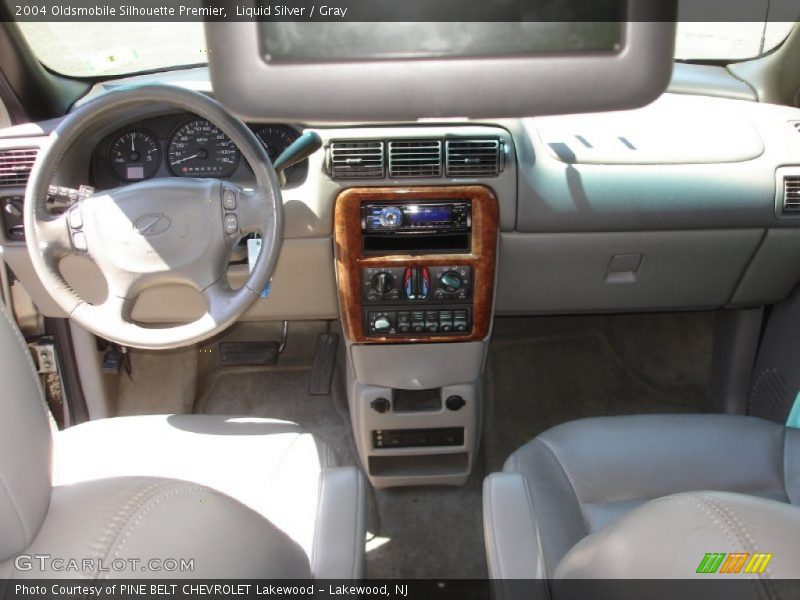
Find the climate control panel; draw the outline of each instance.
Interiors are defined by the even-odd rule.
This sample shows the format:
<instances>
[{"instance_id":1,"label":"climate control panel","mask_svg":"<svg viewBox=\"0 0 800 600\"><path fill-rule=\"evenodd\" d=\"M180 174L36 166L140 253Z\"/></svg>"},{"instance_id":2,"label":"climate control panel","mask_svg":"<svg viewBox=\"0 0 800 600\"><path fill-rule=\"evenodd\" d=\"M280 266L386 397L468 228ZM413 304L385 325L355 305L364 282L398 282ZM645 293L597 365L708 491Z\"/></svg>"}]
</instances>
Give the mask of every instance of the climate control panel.
<instances>
[{"instance_id":1,"label":"climate control panel","mask_svg":"<svg viewBox=\"0 0 800 600\"><path fill-rule=\"evenodd\" d=\"M389 336L394 335L406 336L411 335L435 335L448 334L463 335L471 332L471 308L462 307L431 310L371 310L366 312L367 330L369 335Z\"/></svg>"},{"instance_id":2,"label":"climate control panel","mask_svg":"<svg viewBox=\"0 0 800 600\"><path fill-rule=\"evenodd\" d=\"M469 301L473 296L472 267L460 265L438 266L382 267L366 268L362 270L362 297L366 304L395 304L399 302L423 303L430 302L440 303Z\"/></svg>"},{"instance_id":3,"label":"climate control panel","mask_svg":"<svg viewBox=\"0 0 800 600\"><path fill-rule=\"evenodd\" d=\"M367 336L394 336L469 335L472 330L472 320L473 272L470 266L455 264L451 265L383 266L364 268L361 273L364 325Z\"/></svg>"}]
</instances>

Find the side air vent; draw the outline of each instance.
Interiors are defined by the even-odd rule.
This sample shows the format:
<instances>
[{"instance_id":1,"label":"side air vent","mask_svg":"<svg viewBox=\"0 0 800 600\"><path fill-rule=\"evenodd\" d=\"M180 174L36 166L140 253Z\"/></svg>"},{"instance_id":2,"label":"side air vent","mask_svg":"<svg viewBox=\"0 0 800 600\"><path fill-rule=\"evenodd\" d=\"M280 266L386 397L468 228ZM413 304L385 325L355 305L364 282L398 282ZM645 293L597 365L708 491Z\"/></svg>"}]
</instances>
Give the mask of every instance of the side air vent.
<instances>
[{"instance_id":1,"label":"side air vent","mask_svg":"<svg viewBox=\"0 0 800 600\"><path fill-rule=\"evenodd\" d=\"M785 175L783 179L784 184L783 207L783 213L800 213L800 175Z\"/></svg>"},{"instance_id":2,"label":"side air vent","mask_svg":"<svg viewBox=\"0 0 800 600\"><path fill-rule=\"evenodd\" d=\"M438 140L403 140L388 142L389 166L389 176L395 178L416 177L420 178L429 177L440 177L442 173L442 142Z\"/></svg>"},{"instance_id":3,"label":"side air vent","mask_svg":"<svg viewBox=\"0 0 800 600\"><path fill-rule=\"evenodd\" d=\"M384 168L384 145L382 141L333 141L330 147L330 168L331 176L336 179L377 178L383 178L385 173Z\"/></svg>"},{"instance_id":4,"label":"side air vent","mask_svg":"<svg viewBox=\"0 0 800 600\"><path fill-rule=\"evenodd\" d=\"M18 148L20 149L0 150L0 186L26 186L34 163L38 153L38 149L34 148Z\"/></svg>"},{"instance_id":5,"label":"side air vent","mask_svg":"<svg viewBox=\"0 0 800 600\"><path fill-rule=\"evenodd\" d=\"M501 147L499 139L470 139L468 140L447 140L446 145L446 176L451 177L484 177L497 176L502 168L501 159Z\"/></svg>"}]
</instances>

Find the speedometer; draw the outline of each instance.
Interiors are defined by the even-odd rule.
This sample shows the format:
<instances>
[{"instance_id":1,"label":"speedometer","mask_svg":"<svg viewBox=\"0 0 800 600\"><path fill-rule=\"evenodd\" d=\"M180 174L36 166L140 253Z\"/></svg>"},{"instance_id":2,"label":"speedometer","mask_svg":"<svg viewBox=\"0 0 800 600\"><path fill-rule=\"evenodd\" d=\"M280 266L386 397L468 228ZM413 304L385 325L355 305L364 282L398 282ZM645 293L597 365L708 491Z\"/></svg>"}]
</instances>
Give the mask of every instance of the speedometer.
<instances>
[{"instance_id":1,"label":"speedometer","mask_svg":"<svg viewBox=\"0 0 800 600\"><path fill-rule=\"evenodd\" d=\"M229 177L236 171L240 158L240 152L229 137L218 128L207 120L197 118L184 123L173 133L168 146L168 163L170 169L175 176L196 177Z\"/></svg>"}]
</instances>

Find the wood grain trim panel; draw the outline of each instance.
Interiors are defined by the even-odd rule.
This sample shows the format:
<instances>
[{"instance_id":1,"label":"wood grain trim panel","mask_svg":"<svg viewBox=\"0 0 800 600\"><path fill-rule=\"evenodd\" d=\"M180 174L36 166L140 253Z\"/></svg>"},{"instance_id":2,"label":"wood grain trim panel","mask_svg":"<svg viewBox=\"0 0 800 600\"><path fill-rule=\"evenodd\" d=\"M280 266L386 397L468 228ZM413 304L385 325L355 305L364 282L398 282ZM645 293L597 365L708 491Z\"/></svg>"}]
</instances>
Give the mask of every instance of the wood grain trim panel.
<instances>
[{"instance_id":1,"label":"wood grain trim panel","mask_svg":"<svg viewBox=\"0 0 800 600\"><path fill-rule=\"evenodd\" d=\"M355 188L346 189L336 197L334 212L334 245L339 296L345 333L350 340L357 343L422 343L465 342L483 340L489 333L492 315L499 219L497 198L488 187L473 185L469 186L434 186ZM459 336L399 336L367 337L363 328L360 273L363 268L381 266L405 267L412 266L450 265L454 263L468 265L473 268L473 326L470 334ZM472 236L470 253L455 254L397 255L365 256L362 249L361 230L361 201L393 203L426 199L453 200L466 198L472 200Z\"/></svg>"}]
</instances>

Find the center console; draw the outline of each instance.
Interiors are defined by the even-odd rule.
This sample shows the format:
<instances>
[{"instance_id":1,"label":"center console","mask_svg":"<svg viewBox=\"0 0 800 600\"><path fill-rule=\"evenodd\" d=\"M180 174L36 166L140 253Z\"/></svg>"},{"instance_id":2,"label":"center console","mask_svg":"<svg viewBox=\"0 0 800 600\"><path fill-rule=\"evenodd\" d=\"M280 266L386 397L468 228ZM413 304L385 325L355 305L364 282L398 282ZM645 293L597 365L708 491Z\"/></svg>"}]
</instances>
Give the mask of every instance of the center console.
<instances>
[{"instance_id":1,"label":"center console","mask_svg":"<svg viewBox=\"0 0 800 600\"><path fill-rule=\"evenodd\" d=\"M497 237L497 201L490 189L482 186L444 186L404 188L352 188L339 195L336 204L335 225L338 279L345 328L351 341L359 343L422 343L483 340L488 334L491 318Z\"/></svg>"},{"instance_id":2,"label":"center console","mask_svg":"<svg viewBox=\"0 0 800 600\"><path fill-rule=\"evenodd\" d=\"M460 484L467 480L477 450L482 410L480 381L491 323L498 229L498 202L492 191L482 185L425 187L368 187L347 189L337 196L335 207L335 249L340 305L348 353L348 393L356 443L361 461L373 485Z\"/></svg>"}]
</instances>

